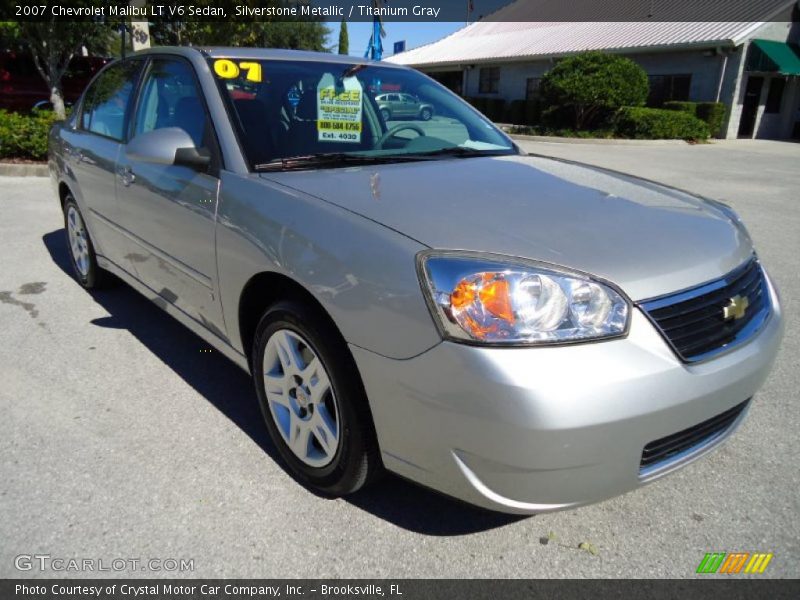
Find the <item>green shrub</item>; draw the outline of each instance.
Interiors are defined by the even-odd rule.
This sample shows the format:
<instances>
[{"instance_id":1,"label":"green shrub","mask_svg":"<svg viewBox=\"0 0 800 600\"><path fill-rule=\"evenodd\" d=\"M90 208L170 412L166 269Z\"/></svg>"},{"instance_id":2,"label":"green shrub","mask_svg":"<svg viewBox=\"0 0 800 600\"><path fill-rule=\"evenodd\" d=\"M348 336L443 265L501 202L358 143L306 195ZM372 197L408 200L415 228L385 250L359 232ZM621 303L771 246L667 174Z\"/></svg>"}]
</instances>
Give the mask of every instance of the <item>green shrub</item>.
<instances>
[{"instance_id":1,"label":"green shrub","mask_svg":"<svg viewBox=\"0 0 800 600\"><path fill-rule=\"evenodd\" d=\"M508 104L507 117L506 119L508 123L519 125L525 124L525 116L526 102L523 100L513 100Z\"/></svg>"},{"instance_id":2,"label":"green shrub","mask_svg":"<svg viewBox=\"0 0 800 600\"><path fill-rule=\"evenodd\" d=\"M669 139L704 140L709 137L709 129L707 124L692 115L682 111L637 107L624 107L619 112L616 119L616 131L619 136L637 139Z\"/></svg>"},{"instance_id":3,"label":"green shrub","mask_svg":"<svg viewBox=\"0 0 800 600\"><path fill-rule=\"evenodd\" d=\"M541 123L542 111L542 106L541 101L537 99L538 100L532 100L525 103L524 123L528 125L535 125Z\"/></svg>"},{"instance_id":4,"label":"green shrub","mask_svg":"<svg viewBox=\"0 0 800 600\"><path fill-rule=\"evenodd\" d=\"M727 107L724 103L718 102L701 102L697 104L696 116L707 124L711 135L715 137L719 135L725 120L727 112Z\"/></svg>"},{"instance_id":5,"label":"green shrub","mask_svg":"<svg viewBox=\"0 0 800 600\"><path fill-rule=\"evenodd\" d=\"M588 129L605 116L624 106L643 106L649 93L648 79L645 71L633 61L624 57L596 52L587 52L563 59L551 70L543 76L539 90L543 98L545 111L553 125L567 113L575 129Z\"/></svg>"},{"instance_id":6,"label":"green shrub","mask_svg":"<svg viewBox=\"0 0 800 600\"><path fill-rule=\"evenodd\" d=\"M485 98L485 109L484 113L491 121L500 121L504 119L506 110L506 101L501 98Z\"/></svg>"},{"instance_id":7,"label":"green shrub","mask_svg":"<svg viewBox=\"0 0 800 600\"><path fill-rule=\"evenodd\" d=\"M707 124L711 136L717 136L721 130L726 114L727 108L724 103L716 102L685 102L671 101L663 104L665 109L685 112L696 117Z\"/></svg>"},{"instance_id":8,"label":"green shrub","mask_svg":"<svg viewBox=\"0 0 800 600\"><path fill-rule=\"evenodd\" d=\"M539 125L541 120L541 112L540 103L535 100L528 101L524 100L514 100L507 104L506 111L506 115L505 119L507 123L515 125Z\"/></svg>"},{"instance_id":9,"label":"green shrub","mask_svg":"<svg viewBox=\"0 0 800 600\"><path fill-rule=\"evenodd\" d=\"M479 97L466 97L465 100L492 121L502 121L508 118L508 108L505 100L501 98Z\"/></svg>"},{"instance_id":10,"label":"green shrub","mask_svg":"<svg viewBox=\"0 0 800 600\"><path fill-rule=\"evenodd\" d=\"M54 111L36 110L29 114L0 111L0 158L13 158L35 160L46 160L48 136L51 126L57 120Z\"/></svg>"},{"instance_id":11,"label":"green shrub","mask_svg":"<svg viewBox=\"0 0 800 600\"><path fill-rule=\"evenodd\" d=\"M668 101L663 104L663 109L670 110L674 110L688 113L694 116L697 116L697 102L681 101Z\"/></svg>"},{"instance_id":12,"label":"green shrub","mask_svg":"<svg viewBox=\"0 0 800 600\"><path fill-rule=\"evenodd\" d=\"M541 126L513 125L507 129L508 133L515 135L545 136L590 139L611 139L615 137L615 131L610 129L579 130L569 129L553 129Z\"/></svg>"}]
</instances>

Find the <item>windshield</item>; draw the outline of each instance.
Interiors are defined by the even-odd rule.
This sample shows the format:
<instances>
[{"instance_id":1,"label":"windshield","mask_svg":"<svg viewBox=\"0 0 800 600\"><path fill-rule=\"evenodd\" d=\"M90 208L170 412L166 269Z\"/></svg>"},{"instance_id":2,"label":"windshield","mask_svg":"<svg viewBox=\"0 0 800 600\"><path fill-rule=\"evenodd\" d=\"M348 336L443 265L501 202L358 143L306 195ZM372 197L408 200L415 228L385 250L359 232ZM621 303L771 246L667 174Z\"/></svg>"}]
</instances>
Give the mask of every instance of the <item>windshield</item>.
<instances>
[{"instance_id":1,"label":"windshield","mask_svg":"<svg viewBox=\"0 0 800 600\"><path fill-rule=\"evenodd\" d=\"M336 156L341 162L326 160L322 166L330 167L356 160L411 160L450 155L469 156L516 153L514 146L488 121L450 91L417 72L411 70L370 65L348 65L324 62L267 60L251 61L232 59L210 59L210 65L231 105L235 123L245 153L252 168L288 167L290 158L293 166Z\"/></svg>"}]
</instances>

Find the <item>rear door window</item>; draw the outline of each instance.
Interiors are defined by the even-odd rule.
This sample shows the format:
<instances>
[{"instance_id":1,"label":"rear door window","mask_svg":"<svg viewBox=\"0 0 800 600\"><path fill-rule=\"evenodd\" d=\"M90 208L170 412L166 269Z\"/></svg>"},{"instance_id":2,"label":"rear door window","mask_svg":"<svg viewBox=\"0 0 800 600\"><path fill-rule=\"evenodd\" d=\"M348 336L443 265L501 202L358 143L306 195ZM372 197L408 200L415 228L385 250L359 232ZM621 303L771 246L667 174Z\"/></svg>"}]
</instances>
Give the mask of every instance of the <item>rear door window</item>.
<instances>
[{"instance_id":1,"label":"rear door window","mask_svg":"<svg viewBox=\"0 0 800 600\"><path fill-rule=\"evenodd\" d=\"M81 115L81 129L119 141L123 141L125 136L125 125L130 107L132 96L142 64L142 60L128 60L113 65L104 71L93 83L87 92Z\"/></svg>"}]
</instances>

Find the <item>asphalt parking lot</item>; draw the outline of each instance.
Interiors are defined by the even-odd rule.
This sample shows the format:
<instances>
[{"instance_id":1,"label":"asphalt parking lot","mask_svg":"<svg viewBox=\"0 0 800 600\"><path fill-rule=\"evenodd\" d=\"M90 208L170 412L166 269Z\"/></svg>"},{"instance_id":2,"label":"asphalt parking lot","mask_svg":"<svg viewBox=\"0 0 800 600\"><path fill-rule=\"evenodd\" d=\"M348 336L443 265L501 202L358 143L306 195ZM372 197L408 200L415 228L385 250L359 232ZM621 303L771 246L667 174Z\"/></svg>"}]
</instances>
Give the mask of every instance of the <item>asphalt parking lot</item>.
<instances>
[{"instance_id":1,"label":"asphalt parking lot","mask_svg":"<svg viewBox=\"0 0 800 600\"><path fill-rule=\"evenodd\" d=\"M348 499L329 500L312 495L285 474L267 437L248 376L185 329L125 286L91 295L71 279L60 214L47 178L0 178L0 332L0 577L58 576L62 573L15 570L14 556L39 553L64 558L194 558L194 572L153 574L209 577L692 577L705 552L771 552L775 555L763 578L800 576L800 460L797 441L800 428L800 278L800 144L757 142L721 143L701 146L522 143L525 150L588 162L639 175L729 202L740 212L782 294L787 325L782 353L740 432L714 455L650 486L600 504L560 513L520 518L478 511L394 478ZM121 571L118 576L144 576L152 573Z\"/></svg>"}]
</instances>

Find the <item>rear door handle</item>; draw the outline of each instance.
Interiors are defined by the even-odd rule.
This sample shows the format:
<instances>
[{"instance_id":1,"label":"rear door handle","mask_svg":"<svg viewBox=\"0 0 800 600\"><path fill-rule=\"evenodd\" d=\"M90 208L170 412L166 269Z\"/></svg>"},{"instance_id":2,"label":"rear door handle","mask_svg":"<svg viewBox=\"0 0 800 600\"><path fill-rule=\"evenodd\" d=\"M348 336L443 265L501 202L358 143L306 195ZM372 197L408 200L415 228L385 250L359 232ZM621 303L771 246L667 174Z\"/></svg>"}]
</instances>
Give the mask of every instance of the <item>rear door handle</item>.
<instances>
[{"instance_id":1,"label":"rear door handle","mask_svg":"<svg viewBox=\"0 0 800 600\"><path fill-rule=\"evenodd\" d=\"M130 166L124 166L118 168L118 173L121 182L125 187L129 187L131 185L135 182L136 177L132 170Z\"/></svg>"}]
</instances>

